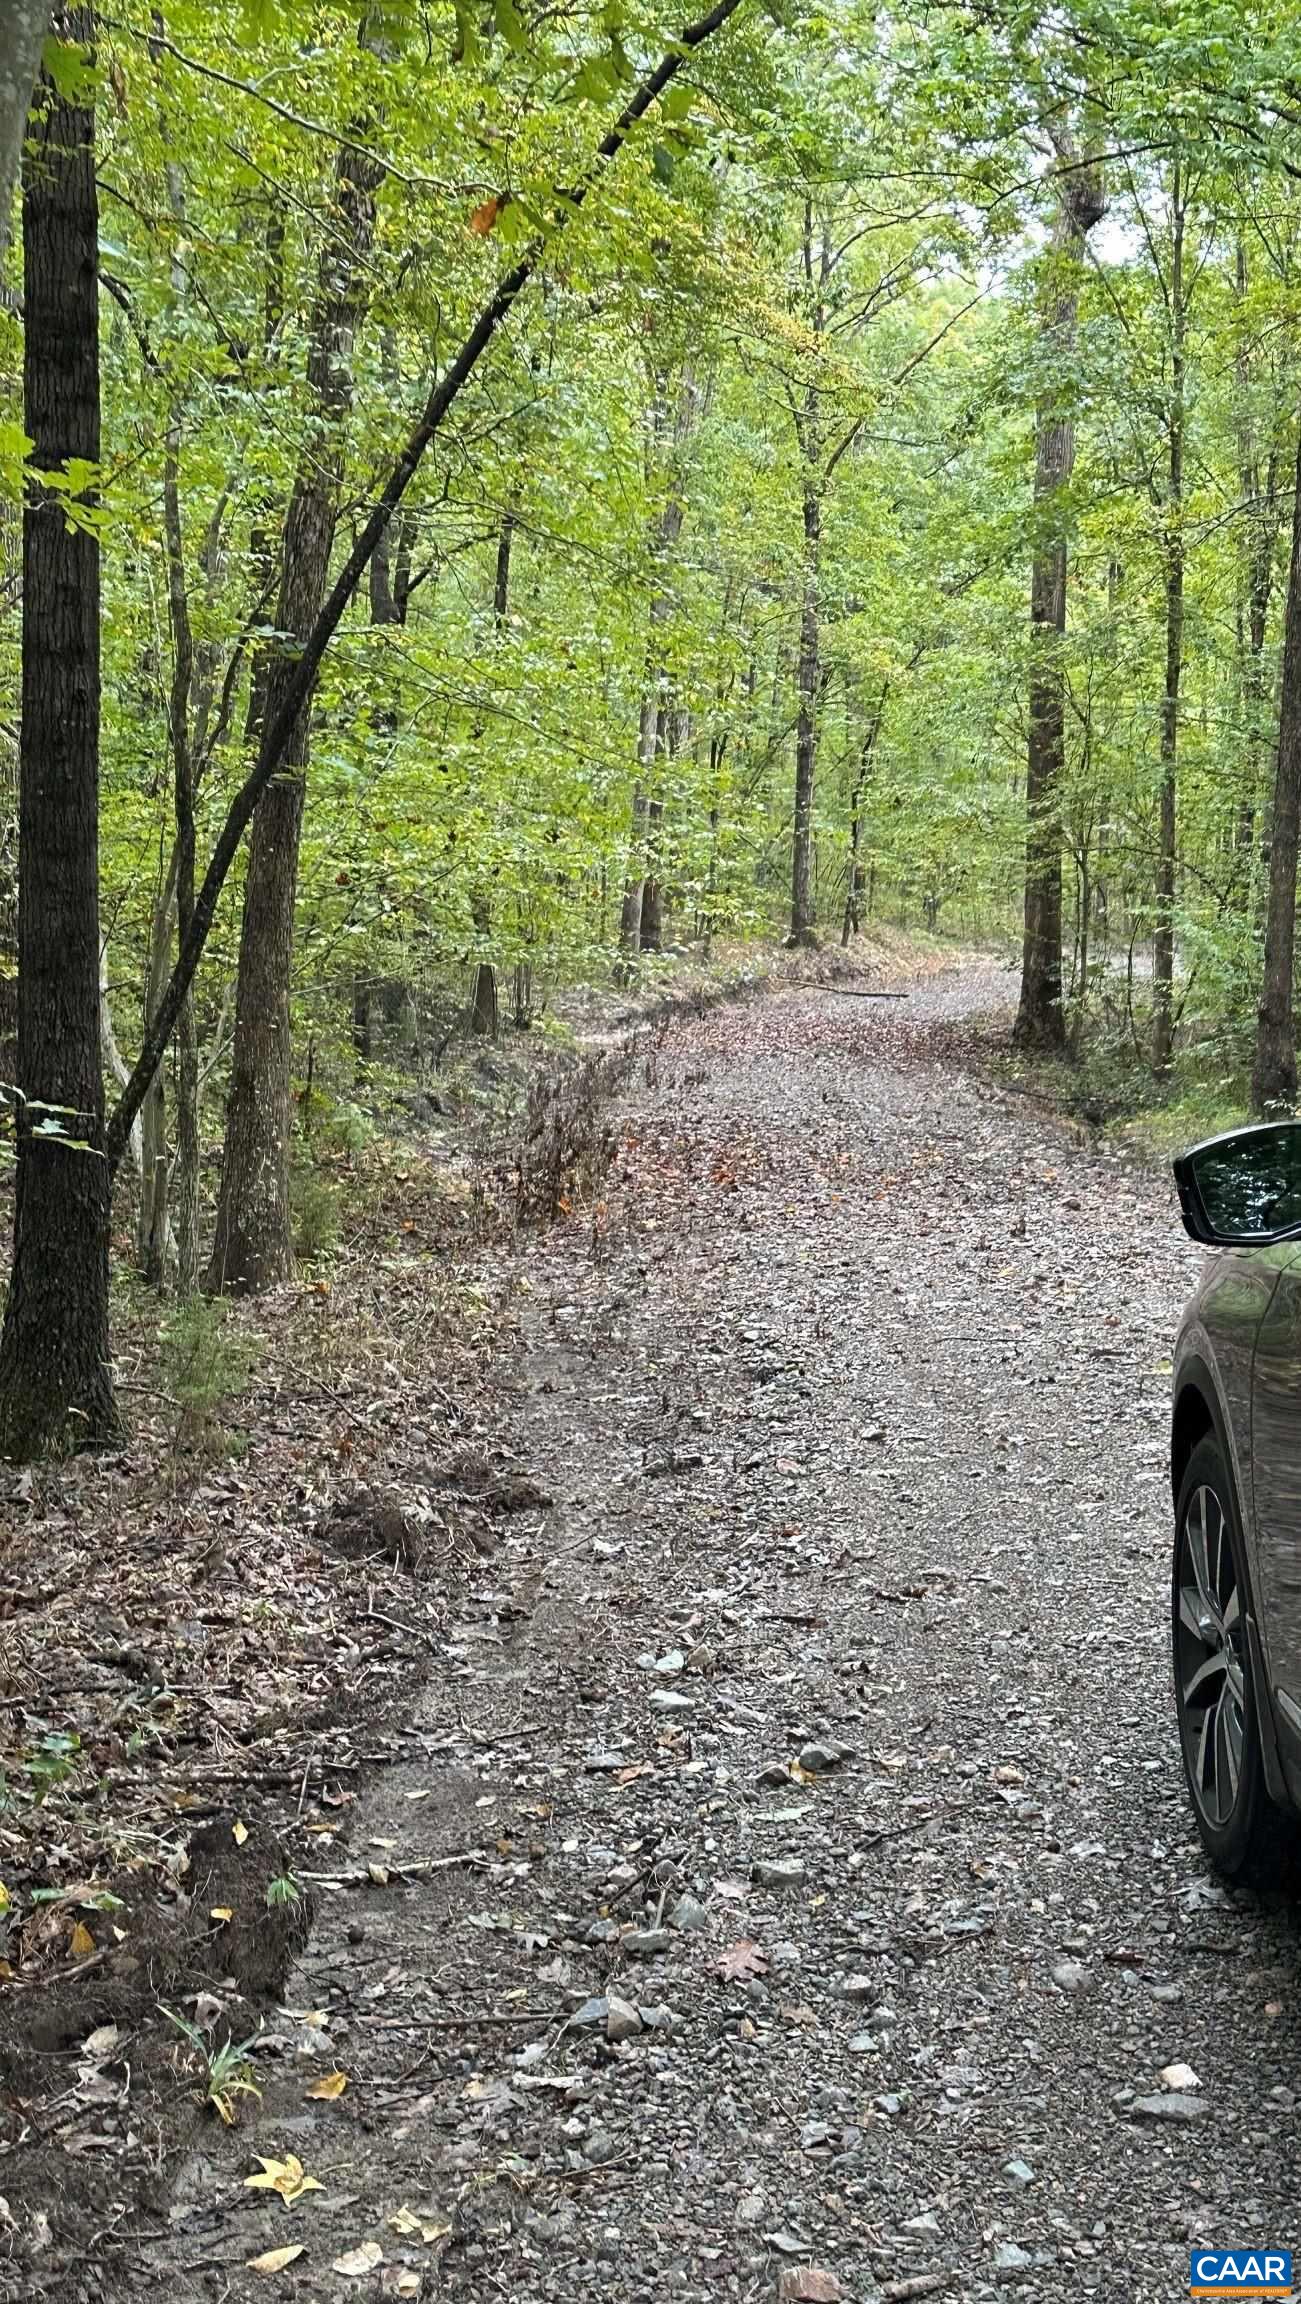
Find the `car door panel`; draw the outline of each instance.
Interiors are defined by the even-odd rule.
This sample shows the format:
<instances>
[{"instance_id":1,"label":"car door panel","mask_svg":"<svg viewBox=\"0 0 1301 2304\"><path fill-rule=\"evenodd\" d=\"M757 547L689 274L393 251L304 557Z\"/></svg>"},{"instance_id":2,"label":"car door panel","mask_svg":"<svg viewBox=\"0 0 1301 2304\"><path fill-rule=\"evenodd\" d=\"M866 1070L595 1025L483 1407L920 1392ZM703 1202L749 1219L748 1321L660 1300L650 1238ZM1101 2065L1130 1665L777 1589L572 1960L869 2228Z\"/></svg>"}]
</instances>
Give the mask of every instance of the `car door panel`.
<instances>
[{"instance_id":1,"label":"car door panel","mask_svg":"<svg viewBox=\"0 0 1301 2304\"><path fill-rule=\"evenodd\" d=\"M1284 1264L1257 1335L1253 1366L1252 1417L1252 1517L1255 1540L1258 1620L1273 1688L1279 1696L1288 1727L1301 1733L1301 1251L1294 1246Z\"/></svg>"}]
</instances>

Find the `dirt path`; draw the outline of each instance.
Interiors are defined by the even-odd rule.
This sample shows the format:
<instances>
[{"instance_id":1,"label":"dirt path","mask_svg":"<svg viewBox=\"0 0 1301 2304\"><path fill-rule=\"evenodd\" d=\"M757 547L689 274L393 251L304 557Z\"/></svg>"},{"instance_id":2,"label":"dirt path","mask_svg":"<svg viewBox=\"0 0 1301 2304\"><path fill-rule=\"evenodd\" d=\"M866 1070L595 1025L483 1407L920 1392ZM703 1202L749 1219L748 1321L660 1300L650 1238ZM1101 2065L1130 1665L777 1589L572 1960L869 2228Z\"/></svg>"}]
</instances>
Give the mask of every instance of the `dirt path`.
<instances>
[{"instance_id":1,"label":"dirt path","mask_svg":"<svg viewBox=\"0 0 1301 2304\"><path fill-rule=\"evenodd\" d=\"M635 1094L599 1257L585 1227L555 1234L535 1259L520 1372L518 1455L555 1495L489 1566L413 1726L408 1762L383 1774L319 1869L375 1876L334 1890L257 2071L265 2096L255 2120L179 2171L170 2213L60 2293L193 2300L399 2295L656 2304L775 2298L782 2270L820 2268L857 2304L893 2294L1166 2301L1185 2287L1188 2242L1296 2241L1293 2173L1298 1997L1293 1922L1220 1893L1191 1845L1170 1722L1165 1634L1167 1353L1194 1262L1165 1187L1089 1154L963 1066L961 1017L1004 998L1007 978L980 972L880 1005L819 990L720 1011L679 1032ZM1196 2068L1209 2114L1187 2127L1128 2114L1175 2059ZM323 2188L290 2205L244 2184L254 2149L281 2162L292 2152ZM469 1851L477 1861L401 1881L396 1871ZM244 2270L263 2251L303 2245L283 2271ZM335 2102L305 2092L335 2067L349 2078Z\"/></svg>"}]
</instances>

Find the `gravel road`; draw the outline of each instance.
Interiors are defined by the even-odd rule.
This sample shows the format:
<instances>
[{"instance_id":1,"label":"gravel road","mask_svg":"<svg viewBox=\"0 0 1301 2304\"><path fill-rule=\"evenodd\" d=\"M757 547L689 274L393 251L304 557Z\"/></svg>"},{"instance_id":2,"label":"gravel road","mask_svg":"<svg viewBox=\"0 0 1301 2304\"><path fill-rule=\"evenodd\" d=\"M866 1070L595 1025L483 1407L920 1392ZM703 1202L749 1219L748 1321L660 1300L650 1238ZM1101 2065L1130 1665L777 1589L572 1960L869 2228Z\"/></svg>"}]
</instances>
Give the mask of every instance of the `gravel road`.
<instances>
[{"instance_id":1,"label":"gravel road","mask_svg":"<svg viewBox=\"0 0 1301 2304\"><path fill-rule=\"evenodd\" d=\"M625 1104L623 1145L596 1251L587 1222L554 1232L531 1259L511 1443L553 1497L491 1560L414 1720L409 1756L363 1796L340 1867L375 1867L370 1885L326 1889L322 1920L258 2066L265 2097L254 2122L180 2170L165 2238L143 2236L119 2291L191 2299L397 2295L656 2304L778 2297L1162 2300L1185 2292L1189 2242L1300 2244L1294 2172L1299 2008L1295 1917L1222 1892L1199 1857L1186 1817L1167 1687L1167 1394L1173 1325L1196 1268L1164 1182L1084 1149L1034 1106L983 1081L968 1053L967 1019L1004 1002L1008 978L981 966L880 1004L820 988L720 1010L675 1032ZM252 2152L298 2159L323 2188L289 2205L245 2185ZM250 2258L302 2244L282 2272L246 2272ZM304 2095L331 2068L349 2077L336 2101ZM478 1864L398 1875L472 1849ZM1179 2063L1198 2076L1173 2092L1159 2075Z\"/></svg>"}]
</instances>

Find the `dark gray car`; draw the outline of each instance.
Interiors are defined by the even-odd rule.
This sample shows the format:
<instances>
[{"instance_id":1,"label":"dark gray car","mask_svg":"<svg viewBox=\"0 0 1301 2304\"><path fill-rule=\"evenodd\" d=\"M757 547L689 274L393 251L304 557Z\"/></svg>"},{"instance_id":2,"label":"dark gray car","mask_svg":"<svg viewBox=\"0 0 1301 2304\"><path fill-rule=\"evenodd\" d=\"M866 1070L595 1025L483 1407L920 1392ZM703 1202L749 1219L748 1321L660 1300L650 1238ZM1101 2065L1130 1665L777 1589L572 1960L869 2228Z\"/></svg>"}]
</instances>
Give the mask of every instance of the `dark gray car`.
<instances>
[{"instance_id":1,"label":"dark gray car","mask_svg":"<svg viewBox=\"0 0 1301 2304\"><path fill-rule=\"evenodd\" d=\"M1175 1538L1172 1580L1173 1666L1183 1759L1198 1829L1212 1860L1228 1877L1275 1875L1293 1860L1301 1801L1301 1123L1248 1128L1201 1145L1174 1164L1185 1227L1193 1238L1217 1249L1184 1316L1176 1350L1172 1443Z\"/></svg>"}]
</instances>

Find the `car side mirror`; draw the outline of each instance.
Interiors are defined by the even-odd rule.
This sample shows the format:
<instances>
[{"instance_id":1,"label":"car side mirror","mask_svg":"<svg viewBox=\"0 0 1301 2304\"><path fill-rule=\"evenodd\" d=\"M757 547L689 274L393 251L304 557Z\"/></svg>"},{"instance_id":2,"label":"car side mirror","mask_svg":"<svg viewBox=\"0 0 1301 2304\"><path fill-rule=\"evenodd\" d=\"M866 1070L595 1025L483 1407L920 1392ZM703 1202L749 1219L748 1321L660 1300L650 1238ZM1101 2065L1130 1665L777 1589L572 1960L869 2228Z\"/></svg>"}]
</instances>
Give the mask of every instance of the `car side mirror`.
<instances>
[{"instance_id":1,"label":"car side mirror","mask_svg":"<svg viewBox=\"0 0 1301 2304\"><path fill-rule=\"evenodd\" d=\"M1301 1234L1301 1122L1283 1122L1250 1127L1209 1140L1173 1161L1185 1229L1194 1240L1214 1246L1268 1245Z\"/></svg>"}]
</instances>

